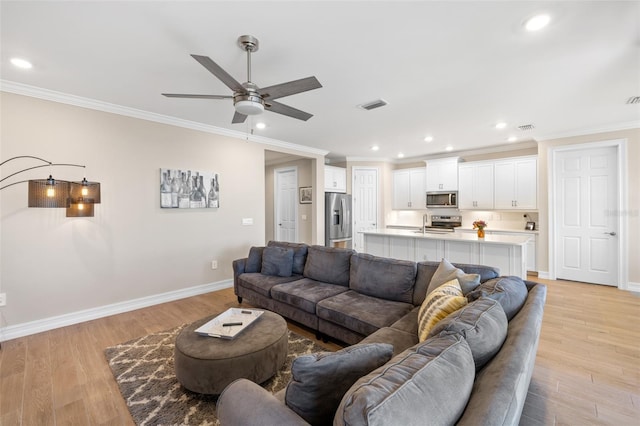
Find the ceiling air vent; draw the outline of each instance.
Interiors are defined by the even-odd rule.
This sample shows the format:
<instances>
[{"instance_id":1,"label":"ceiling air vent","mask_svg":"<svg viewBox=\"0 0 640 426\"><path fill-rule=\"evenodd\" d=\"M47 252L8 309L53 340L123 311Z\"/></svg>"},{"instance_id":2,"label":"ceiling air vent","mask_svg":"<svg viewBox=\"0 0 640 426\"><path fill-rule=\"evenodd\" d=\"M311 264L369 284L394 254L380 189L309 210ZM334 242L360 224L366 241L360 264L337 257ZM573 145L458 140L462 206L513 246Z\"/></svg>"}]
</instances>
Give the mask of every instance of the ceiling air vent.
<instances>
[{"instance_id":1,"label":"ceiling air vent","mask_svg":"<svg viewBox=\"0 0 640 426\"><path fill-rule=\"evenodd\" d=\"M636 104L640 103L640 96L633 96L629 98L626 103L629 104Z\"/></svg>"},{"instance_id":2,"label":"ceiling air vent","mask_svg":"<svg viewBox=\"0 0 640 426\"><path fill-rule=\"evenodd\" d=\"M533 130L535 126L532 124L527 124L523 125L517 126L517 129L523 131Z\"/></svg>"},{"instance_id":3,"label":"ceiling air vent","mask_svg":"<svg viewBox=\"0 0 640 426\"><path fill-rule=\"evenodd\" d=\"M367 110L371 110L384 106L388 104L385 100L381 99L379 99L363 104L362 104L357 107Z\"/></svg>"}]
</instances>

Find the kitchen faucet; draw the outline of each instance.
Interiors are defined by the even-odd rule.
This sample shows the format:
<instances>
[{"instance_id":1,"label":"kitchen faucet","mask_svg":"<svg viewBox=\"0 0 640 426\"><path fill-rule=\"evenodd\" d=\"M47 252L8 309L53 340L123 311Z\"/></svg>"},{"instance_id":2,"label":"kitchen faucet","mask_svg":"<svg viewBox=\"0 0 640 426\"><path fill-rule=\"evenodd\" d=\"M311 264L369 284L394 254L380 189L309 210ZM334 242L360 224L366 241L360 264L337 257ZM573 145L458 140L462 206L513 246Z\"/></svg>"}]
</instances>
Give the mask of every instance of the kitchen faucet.
<instances>
[{"instance_id":1,"label":"kitchen faucet","mask_svg":"<svg viewBox=\"0 0 640 426\"><path fill-rule=\"evenodd\" d=\"M428 219L428 214L424 214L423 217L422 232L424 236L426 232L426 228Z\"/></svg>"}]
</instances>

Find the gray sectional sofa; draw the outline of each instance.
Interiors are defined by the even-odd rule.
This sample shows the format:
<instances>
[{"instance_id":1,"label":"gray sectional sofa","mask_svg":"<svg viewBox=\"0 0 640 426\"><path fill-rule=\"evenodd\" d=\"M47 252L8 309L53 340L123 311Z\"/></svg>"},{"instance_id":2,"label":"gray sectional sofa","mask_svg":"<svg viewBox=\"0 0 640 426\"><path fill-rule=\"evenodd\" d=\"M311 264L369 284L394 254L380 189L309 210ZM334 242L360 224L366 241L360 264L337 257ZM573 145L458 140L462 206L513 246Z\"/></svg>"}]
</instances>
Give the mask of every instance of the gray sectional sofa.
<instances>
[{"instance_id":1,"label":"gray sectional sofa","mask_svg":"<svg viewBox=\"0 0 640 426\"><path fill-rule=\"evenodd\" d=\"M334 424L421 424L506 425L518 423L527 393L536 355L546 293L545 285L509 277L500 277L497 268L479 265L452 265L445 262L413 262L377 257L345 249L270 241L267 248L252 247L248 257L234 261L234 289L240 303L245 298L252 304L278 313L325 335L352 345L344 350L376 351L378 364L356 381L345 385L334 406L320 408L325 413L329 411ZM218 399L218 414L222 425L259 424L327 424L315 422L307 414L311 408L301 408L293 399L292 385L304 388L304 381L314 376L311 388L316 390L336 386L335 377L324 382L312 374L299 372L294 360L292 384L278 394L272 395L256 384L242 379L231 384ZM441 283L436 280L457 278L469 303L437 323L422 343L418 337L420 306ZM331 361L326 355L314 360L305 359L305 365L323 362L323 371ZM344 365L343 354L335 352L336 365ZM379 352L388 347L389 358L380 359ZM327 398L316 396L307 401L312 405ZM259 413L251 409L260 406Z\"/></svg>"}]
</instances>

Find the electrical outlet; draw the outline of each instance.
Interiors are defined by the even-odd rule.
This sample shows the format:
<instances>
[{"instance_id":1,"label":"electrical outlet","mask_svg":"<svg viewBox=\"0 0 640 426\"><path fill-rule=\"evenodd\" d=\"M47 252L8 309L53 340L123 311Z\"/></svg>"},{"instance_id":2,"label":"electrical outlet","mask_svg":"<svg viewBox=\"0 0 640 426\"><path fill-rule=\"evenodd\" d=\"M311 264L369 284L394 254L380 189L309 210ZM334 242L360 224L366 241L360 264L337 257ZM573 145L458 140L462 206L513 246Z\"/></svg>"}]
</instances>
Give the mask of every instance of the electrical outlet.
<instances>
[{"instance_id":1,"label":"electrical outlet","mask_svg":"<svg viewBox=\"0 0 640 426\"><path fill-rule=\"evenodd\" d=\"M6 306L7 299L6 297L6 293L0 293L0 306Z\"/></svg>"},{"instance_id":2,"label":"electrical outlet","mask_svg":"<svg viewBox=\"0 0 640 426\"><path fill-rule=\"evenodd\" d=\"M211 269L213 269L214 270L218 268L218 264L217 260L212 260L211 265Z\"/></svg>"}]
</instances>

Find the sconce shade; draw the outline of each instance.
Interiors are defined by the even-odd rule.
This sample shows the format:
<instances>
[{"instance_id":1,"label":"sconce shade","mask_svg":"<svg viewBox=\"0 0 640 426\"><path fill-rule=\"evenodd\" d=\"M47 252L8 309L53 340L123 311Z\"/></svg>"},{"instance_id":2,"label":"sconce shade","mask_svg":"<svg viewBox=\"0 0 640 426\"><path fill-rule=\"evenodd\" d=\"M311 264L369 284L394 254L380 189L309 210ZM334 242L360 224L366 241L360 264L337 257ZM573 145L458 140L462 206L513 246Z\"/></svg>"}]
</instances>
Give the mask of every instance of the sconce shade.
<instances>
[{"instance_id":1,"label":"sconce shade","mask_svg":"<svg viewBox=\"0 0 640 426\"><path fill-rule=\"evenodd\" d=\"M54 180L50 175L49 179L29 180L28 183L28 207L45 208L60 208L67 207L67 205L69 194L69 183L66 181L60 181ZM53 194L47 194L52 188L53 190Z\"/></svg>"},{"instance_id":2,"label":"sconce shade","mask_svg":"<svg viewBox=\"0 0 640 426\"><path fill-rule=\"evenodd\" d=\"M81 182L70 182L70 197L72 201L77 200L81 198L84 199L85 204L89 203L96 204L101 203L101 199L100 182L90 182L85 179ZM83 189L87 191L83 195Z\"/></svg>"},{"instance_id":3,"label":"sconce shade","mask_svg":"<svg viewBox=\"0 0 640 426\"><path fill-rule=\"evenodd\" d=\"M75 202L71 202L69 206L66 209L66 217L94 217L94 204L86 202L81 203ZM82 208L79 207L82 205Z\"/></svg>"}]
</instances>

